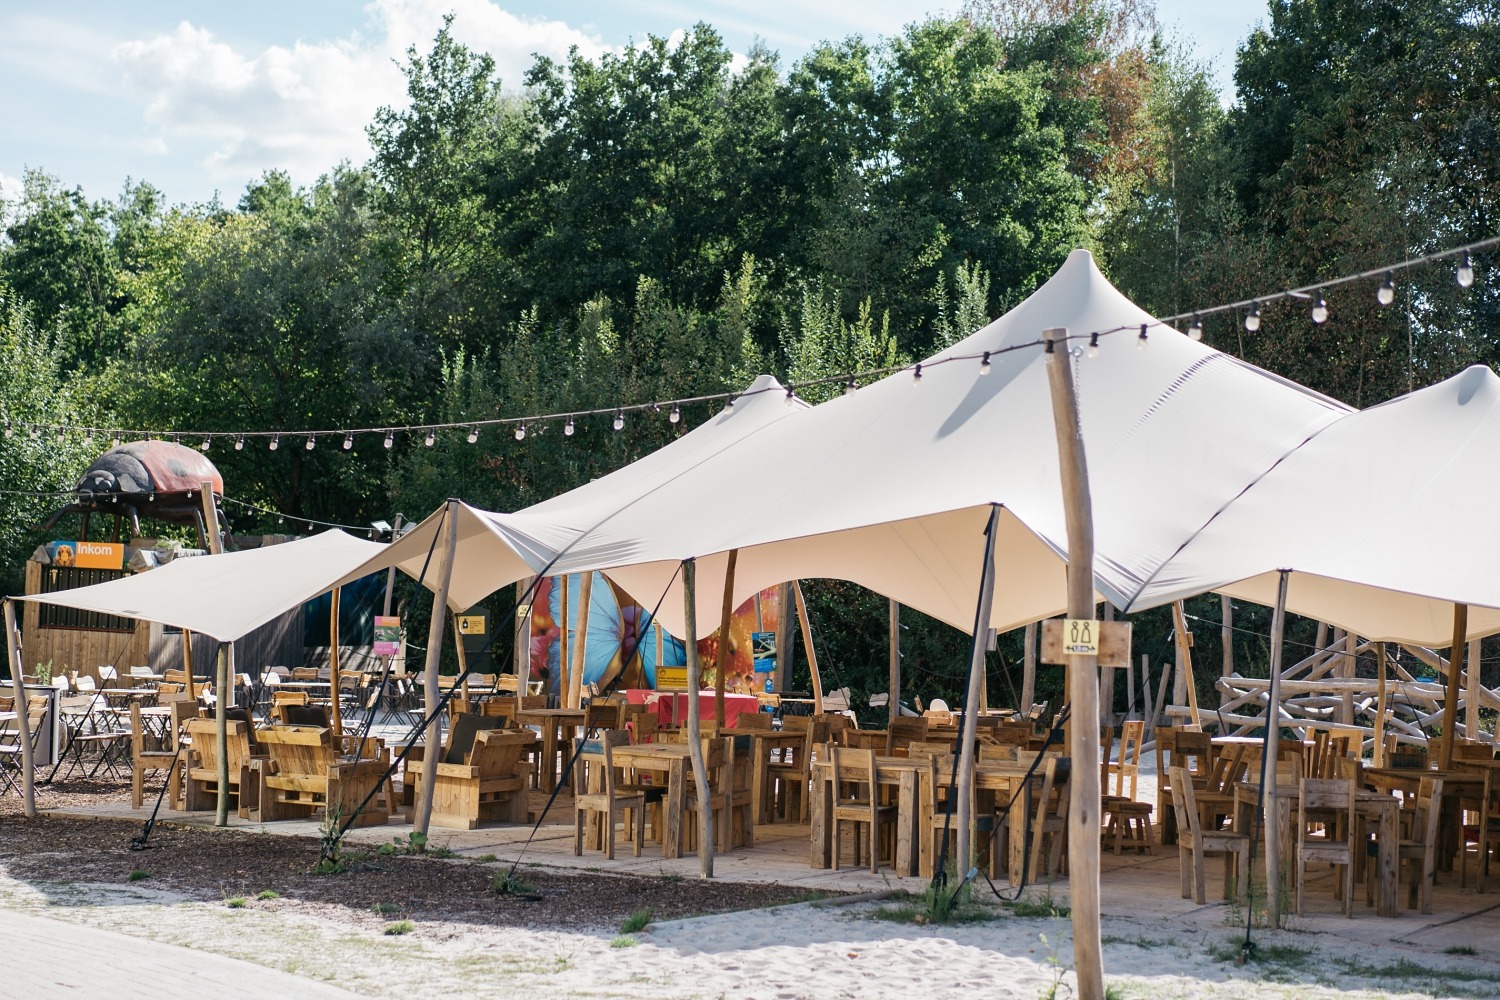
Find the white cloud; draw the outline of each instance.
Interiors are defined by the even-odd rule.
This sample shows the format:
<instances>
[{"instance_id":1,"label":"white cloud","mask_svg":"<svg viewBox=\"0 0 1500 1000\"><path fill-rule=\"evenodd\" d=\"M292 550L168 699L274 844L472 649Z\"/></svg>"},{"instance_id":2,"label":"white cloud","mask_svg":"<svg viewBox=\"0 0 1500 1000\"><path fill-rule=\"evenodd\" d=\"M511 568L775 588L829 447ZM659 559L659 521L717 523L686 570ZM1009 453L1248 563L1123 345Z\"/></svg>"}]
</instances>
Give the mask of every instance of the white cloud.
<instances>
[{"instance_id":1,"label":"white cloud","mask_svg":"<svg viewBox=\"0 0 1500 1000\"><path fill-rule=\"evenodd\" d=\"M456 13L453 30L457 41L492 55L506 89L517 89L534 53L563 57L574 44L591 56L603 50L602 43L558 21L517 17L486 0L375 0L366 9L373 27L369 37L356 32L332 41L271 46L259 52L244 52L217 38L211 29L184 21L171 32L116 45L111 54L127 85L144 103L143 117L150 130L138 146L168 155L183 149L203 150L200 165L214 182L236 188L270 168L286 169L298 183L308 183L343 159L362 163L370 154L363 129L379 106L405 103L404 80L400 68L409 45L425 53L448 12Z\"/></svg>"},{"instance_id":2,"label":"white cloud","mask_svg":"<svg viewBox=\"0 0 1500 1000\"><path fill-rule=\"evenodd\" d=\"M23 193L23 184L21 180L0 171L0 229L6 227L16 218L19 202Z\"/></svg>"}]
</instances>

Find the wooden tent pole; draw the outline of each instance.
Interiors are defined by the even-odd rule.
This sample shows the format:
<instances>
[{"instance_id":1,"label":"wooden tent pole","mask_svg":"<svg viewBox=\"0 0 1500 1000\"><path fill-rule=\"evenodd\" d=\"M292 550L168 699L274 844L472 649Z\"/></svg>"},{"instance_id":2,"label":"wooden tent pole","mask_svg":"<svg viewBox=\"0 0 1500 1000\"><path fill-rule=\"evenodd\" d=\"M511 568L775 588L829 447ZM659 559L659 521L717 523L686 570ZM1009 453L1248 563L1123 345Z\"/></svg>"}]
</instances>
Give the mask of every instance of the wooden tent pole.
<instances>
[{"instance_id":1,"label":"wooden tent pole","mask_svg":"<svg viewBox=\"0 0 1500 1000\"><path fill-rule=\"evenodd\" d=\"M1477 741L1481 738L1481 730L1479 720L1479 713L1481 697L1480 640L1471 640L1468 645L1465 669L1466 693L1465 701L1466 707L1466 717L1465 734L1467 739Z\"/></svg>"},{"instance_id":2,"label":"wooden tent pole","mask_svg":"<svg viewBox=\"0 0 1500 1000\"><path fill-rule=\"evenodd\" d=\"M185 684L185 692L189 700L196 699L196 692L194 682L194 672L192 656L191 631L185 628L181 631L181 638L184 664Z\"/></svg>"},{"instance_id":3,"label":"wooden tent pole","mask_svg":"<svg viewBox=\"0 0 1500 1000\"><path fill-rule=\"evenodd\" d=\"M1277 780L1277 750L1279 739L1280 688L1287 598L1290 570L1280 570L1276 603L1273 613L1270 642L1270 673L1264 741L1262 753L1261 799L1260 808L1266 810L1266 791L1271 790L1270 810L1279 809L1274 792ZM1279 927L1281 920L1280 836L1277 821L1263 818L1261 826L1265 839L1264 849L1266 869L1267 917L1272 927Z\"/></svg>"},{"instance_id":4,"label":"wooden tent pole","mask_svg":"<svg viewBox=\"0 0 1500 1000\"><path fill-rule=\"evenodd\" d=\"M20 640L18 634L14 602L8 598L4 602L4 614L8 662L11 676L18 735L21 751L22 789L25 815L29 818L36 818L34 760L29 710L24 683Z\"/></svg>"},{"instance_id":5,"label":"wooden tent pole","mask_svg":"<svg viewBox=\"0 0 1500 1000\"><path fill-rule=\"evenodd\" d=\"M521 602L527 599L526 595L535 577L526 577L516 583L517 616L513 652L513 670L517 678L517 699L526 693L530 677L530 644L532 617L534 612L535 596L534 592L525 608L525 614L521 613Z\"/></svg>"},{"instance_id":6,"label":"wooden tent pole","mask_svg":"<svg viewBox=\"0 0 1500 1000\"><path fill-rule=\"evenodd\" d=\"M1187 703L1190 709L1192 724L1201 728L1201 720L1197 696L1190 639L1186 621L1184 602L1178 601L1173 604L1174 633L1182 671L1180 680L1185 686Z\"/></svg>"},{"instance_id":7,"label":"wooden tent pole","mask_svg":"<svg viewBox=\"0 0 1500 1000\"><path fill-rule=\"evenodd\" d=\"M450 499L447 506L447 542L444 560L439 573L438 589L434 595L430 617L424 671L424 709L428 717L423 740L422 780L413 820L414 832L427 835L433 804L433 792L442 750L441 717L435 710L440 697L439 679L440 655L444 634L444 624L458 540L457 501Z\"/></svg>"},{"instance_id":8,"label":"wooden tent pole","mask_svg":"<svg viewBox=\"0 0 1500 1000\"><path fill-rule=\"evenodd\" d=\"M801 631L808 658L814 695L814 714L822 714L824 710L823 703L823 687L815 648L812 639L804 594L799 580L791 582L801 625Z\"/></svg>"},{"instance_id":9,"label":"wooden tent pole","mask_svg":"<svg viewBox=\"0 0 1500 1000\"><path fill-rule=\"evenodd\" d=\"M981 681L986 667L986 649L994 590L996 539L998 532L1000 507L992 504L986 530L978 602L971 644L971 652L958 765L955 858L960 873L966 871L973 856L971 842L974 829L974 778Z\"/></svg>"},{"instance_id":10,"label":"wooden tent pole","mask_svg":"<svg viewBox=\"0 0 1500 1000\"><path fill-rule=\"evenodd\" d=\"M1071 692L1071 713L1070 756L1074 763L1069 782L1070 806L1068 822L1069 883L1077 989L1080 1000L1104 1000L1100 911L1100 787L1099 776L1100 747L1097 656L1069 655L1067 669ZM1047 344L1046 361L1057 441L1068 546L1068 611L1071 618L1091 618L1094 613L1094 539L1089 480L1066 328L1051 328L1042 332Z\"/></svg>"},{"instance_id":11,"label":"wooden tent pole","mask_svg":"<svg viewBox=\"0 0 1500 1000\"><path fill-rule=\"evenodd\" d=\"M560 602L559 675L556 679L559 692L559 705L565 705L570 686L571 656L572 645L570 623L570 576L566 574L553 580L561 580ZM551 692L551 680L549 679L547 689L544 693L550 700Z\"/></svg>"},{"instance_id":12,"label":"wooden tent pole","mask_svg":"<svg viewBox=\"0 0 1500 1000\"><path fill-rule=\"evenodd\" d=\"M329 623L330 635L329 665L330 671L331 721L336 740L343 735L340 692L339 625L341 597L341 588L335 586L331 592L330 619Z\"/></svg>"},{"instance_id":13,"label":"wooden tent pole","mask_svg":"<svg viewBox=\"0 0 1500 1000\"><path fill-rule=\"evenodd\" d=\"M791 628L791 589L789 583L782 583L778 589L776 644L776 666L774 688L777 693L784 693L790 689L792 650L791 638L794 633Z\"/></svg>"},{"instance_id":14,"label":"wooden tent pole","mask_svg":"<svg viewBox=\"0 0 1500 1000\"><path fill-rule=\"evenodd\" d=\"M1373 731L1373 761L1375 767L1386 767L1386 756L1384 746L1384 732L1387 703L1387 678L1386 645L1383 641L1376 644L1377 668L1377 710Z\"/></svg>"},{"instance_id":15,"label":"wooden tent pole","mask_svg":"<svg viewBox=\"0 0 1500 1000\"><path fill-rule=\"evenodd\" d=\"M1221 595L1221 635L1222 659L1221 676L1228 677L1235 673L1233 639L1233 610L1231 598L1227 595ZM1221 691L1221 700L1225 696Z\"/></svg>"},{"instance_id":16,"label":"wooden tent pole","mask_svg":"<svg viewBox=\"0 0 1500 1000\"><path fill-rule=\"evenodd\" d=\"M1037 664L1037 624L1033 622L1025 626L1024 635L1023 681L1020 696L1021 703L1016 708L1023 717L1029 713L1032 705L1035 701L1035 687Z\"/></svg>"},{"instance_id":17,"label":"wooden tent pole","mask_svg":"<svg viewBox=\"0 0 1500 1000\"><path fill-rule=\"evenodd\" d=\"M574 710L580 706L587 645L587 632L590 616L593 573L589 572L581 574L579 604L577 611L578 624L571 650L571 662L568 685L566 707Z\"/></svg>"},{"instance_id":18,"label":"wooden tent pole","mask_svg":"<svg viewBox=\"0 0 1500 1000\"><path fill-rule=\"evenodd\" d=\"M463 637L459 627L458 615L452 617L453 632L455 639L455 649L459 675L463 678L459 696L465 704L464 710L468 711L467 704L469 697L468 679L466 675L467 671L466 651L463 644Z\"/></svg>"},{"instance_id":19,"label":"wooden tent pole","mask_svg":"<svg viewBox=\"0 0 1500 1000\"><path fill-rule=\"evenodd\" d=\"M701 688L701 669L697 643L696 598L696 562L692 558L683 562L683 575L685 610L685 644L688 681L688 743L698 803L700 878L713 878L713 811L702 741L701 711L699 692Z\"/></svg>"},{"instance_id":20,"label":"wooden tent pole","mask_svg":"<svg viewBox=\"0 0 1500 1000\"><path fill-rule=\"evenodd\" d=\"M894 724L899 715L899 705L901 673L900 668L899 628L900 604L892 598L889 602L888 642L888 690L887 737L886 752L889 756L893 751Z\"/></svg>"},{"instance_id":21,"label":"wooden tent pole","mask_svg":"<svg viewBox=\"0 0 1500 1000\"><path fill-rule=\"evenodd\" d=\"M1453 636L1448 659L1446 692L1443 706L1442 741L1439 769L1446 770L1451 768L1457 725L1457 710L1460 693L1460 677L1464 664L1464 649L1467 632L1468 605L1464 604L1454 604Z\"/></svg>"},{"instance_id":22,"label":"wooden tent pole","mask_svg":"<svg viewBox=\"0 0 1500 1000\"><path fill-rule=\"evenodd\" d=\"M733 608L733 589L738 550L734 549L729 552L726 566L717 646L715 688L715 722L720 729L726 726L724 704L729 663L731 623Z\"/></svg>"},{"instance_id":23,"label":"wooden tent pole","mask_svg":"<svg viewBox=\"0 0 1500 1000\"><path fill-rule=\"evenodd\" d=\"M215 739L217 746L216 777L217 787L215 821L215 827L226 827L228 823L229 801L229 777L227 743L227 695L232 668L233 642L221 643L218 651L216 685L218 694L215 707ZM181 766L186 767L186 761Z\"/></svg>"}]
</instances>

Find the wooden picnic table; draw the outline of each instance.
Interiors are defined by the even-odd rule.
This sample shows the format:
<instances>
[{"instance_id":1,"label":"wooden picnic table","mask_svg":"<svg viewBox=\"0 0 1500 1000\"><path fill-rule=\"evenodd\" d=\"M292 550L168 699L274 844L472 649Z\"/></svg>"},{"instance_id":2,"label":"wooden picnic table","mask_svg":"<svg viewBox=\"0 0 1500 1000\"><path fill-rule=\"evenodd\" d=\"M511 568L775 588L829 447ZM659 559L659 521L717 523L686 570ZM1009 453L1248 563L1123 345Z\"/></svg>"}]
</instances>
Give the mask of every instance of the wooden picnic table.
<instances>
[{"instance_id":1,"label":"wooden picnic table","mask_svg":"<svg viewBox=\"0 0 1500 1000\"><path fill-rule=\"evenodd\" d=\"M897 830L895 866L898 876L917 875L917 852L912 851L919 819L918 794L921 775L928 765L925 761L899 757L876 756L876 785L895 789L897 797ZM831 760L820 760L811 763L811 826L810 867L832 868L834 844L832 816L834 795Z\"/></svg>"},{"instance_id":2,"label":"wooden picnic table","mask_svg":"<svg viewBox=\"0 0 1500 1000\"><path fill-rule=\"evenodd\" d=\"M537 726L542 738L542 748L539 776L539 786L542 791L550 793L556 789L559 777L558 760L558 747L570 747L578 729L584 725L587 713L582 709L545 709L537 708L518 711L515 716L519 724Z\"/></svg>"},{"instance_id":3,"label":"wooden picnic table","mask_svg":"<svg viewBox=\"0 0 1500 1000\"><path fill-rule=\"evenodd\" d=\"M1378 892L1376 896L1376 911L1378 916L1393 917L1398 915L1399 859L1399 817L1401 800L1386 792L1358 789L1356 793L1355 809L1358 817L1375 825L1378 854L1377 861ZM1293 834L1293 815L1300 797L1300 785L1284 784L1274 788L1276 822L1282 848L1280 853L1284 870L1295 872L1296 840ZM1233 809L1233 829L1250 837L1258 844L1255 816L1260 799L1260 786L1258 782L1243 781L1235 783Z\"/></svg>"}]
</instances>

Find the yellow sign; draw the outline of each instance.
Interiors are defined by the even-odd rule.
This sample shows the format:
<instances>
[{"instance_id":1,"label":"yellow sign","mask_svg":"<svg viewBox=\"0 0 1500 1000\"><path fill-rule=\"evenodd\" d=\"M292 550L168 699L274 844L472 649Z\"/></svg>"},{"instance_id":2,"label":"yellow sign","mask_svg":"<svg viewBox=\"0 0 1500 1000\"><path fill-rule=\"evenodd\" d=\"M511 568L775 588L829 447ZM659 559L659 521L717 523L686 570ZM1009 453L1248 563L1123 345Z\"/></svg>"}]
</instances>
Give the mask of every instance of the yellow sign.
<instances>
[{"instance_id":1,"label":"yellow sign","mask_svg":"<svg viewBox=\"0 0 1500 1000\"><path fill-rule=\"evenodd\" d=\"M1082 619L1063 619L1063 652L1069 655L1078 655L1099 656L1099 624L1098 620Z\"/></svg>"},{"instance_id":2,"label":"yellow sign","mask_svg":"<svg viewBox=\"0 0 1500 1000\"><path fill-rule=\"evenodd\" d=\"M469 615L458 617L458 631L464 635L486 635L486 618L481 615Z\"/></svg>"},{"instance_id":3,"label":"yellow sign","mask_svg":"<svg viewBox=\"0 0 1500 1000\"><path fill-rule=\"evenodd\" d=\"M686 666L658 666L656 672L656 686L658 690L686 690L688 677Z\"/></svg>"}]
</instances>

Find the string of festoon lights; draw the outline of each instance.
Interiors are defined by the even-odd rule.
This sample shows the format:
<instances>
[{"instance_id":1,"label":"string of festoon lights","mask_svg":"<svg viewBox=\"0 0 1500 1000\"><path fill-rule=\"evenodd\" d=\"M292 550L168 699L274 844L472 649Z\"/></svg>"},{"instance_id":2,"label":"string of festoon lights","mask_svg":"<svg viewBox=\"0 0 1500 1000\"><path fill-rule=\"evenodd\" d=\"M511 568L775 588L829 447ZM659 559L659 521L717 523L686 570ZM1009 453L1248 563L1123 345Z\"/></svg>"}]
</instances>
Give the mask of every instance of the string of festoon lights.
<instances>
[{"instance_id":1,"label":"string of festoon lights","mask_svg":"<svg viewBox=\"0 0 1500 1000\"><path fill-rule=\"evenodd\" d=\"M165 438L209 452L219 441L240 452L256 441L274 453L284 445L313 452L325 440L346 452L353 450L357 438L376 436L385 450L393 449L399 435L421 441L426 448L435 446L441 434L461 433L468 444L477 444L485 430L508 430L518 442L539 431L560 425L563 436L572 437L580 421L607 416L614 431L624 430L628 415L665 413L669 424L679 424L684 408L721 404L728 410L748 394L783 393L788 407L798 403L797 391L842 382L845 396L869 381L905 371L920 385L924 372L940 365L978 362L980 374L989 373L993 360L1007 353L1041 347L1051 351L1056 343L1073 342L1069 349L1080 356L1097 354L1101 338L1134 331L1139 348L1147 347L1150 329L1188 321L1187 336L1201 341L1204 318L1225 313L1243 313L1243 327L1251 333L1262 329L1262 307L1285 300L1310 302L1310 322L1319 327L1331 317L1325 294L1333 288L1376 280L1375 300L1382 308L1395 302L1396 276L1425 265L1453 260L1457 285L1468 290L1476 280L1473 254L1500 245L1498 236L1303 286L1275 291L1232 302L1196 309L1146 322L1072 334L1050 341L1038 339L975 353L947 355L911 364L863 370L764 388L529 415L430 423L316 429L214 430L100 428L65 422L22 422L4 418L3 434L8 438L22 432L33 438L54 434L60 442L70 433L82 432L88 445L97 437L111 441L116 448L126 441Z\"/></svg>"}]
</instances>

